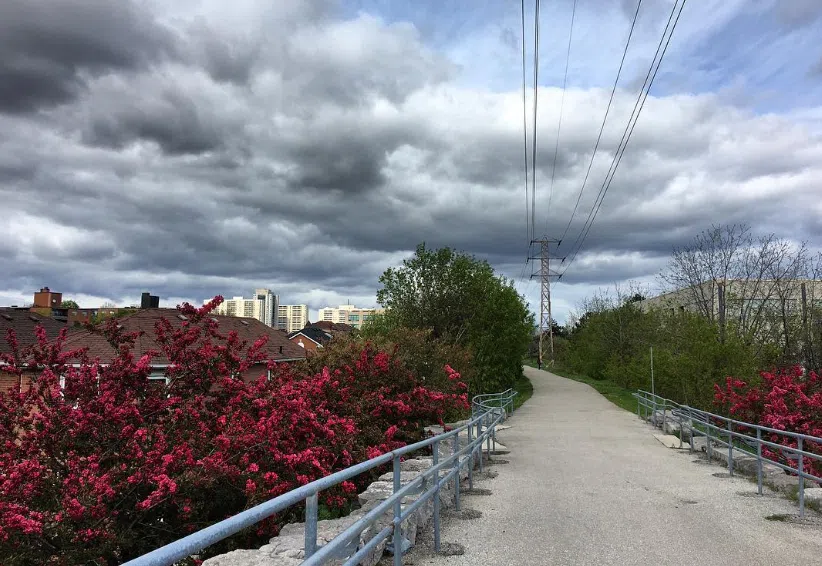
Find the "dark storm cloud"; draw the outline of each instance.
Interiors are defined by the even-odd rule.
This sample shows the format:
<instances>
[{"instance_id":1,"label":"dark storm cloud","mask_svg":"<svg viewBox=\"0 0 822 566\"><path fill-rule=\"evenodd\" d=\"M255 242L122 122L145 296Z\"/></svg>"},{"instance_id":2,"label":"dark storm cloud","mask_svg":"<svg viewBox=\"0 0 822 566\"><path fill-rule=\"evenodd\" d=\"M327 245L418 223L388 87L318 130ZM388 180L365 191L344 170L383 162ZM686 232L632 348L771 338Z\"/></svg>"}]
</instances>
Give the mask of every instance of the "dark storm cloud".
<instances>
[{"instance_id":1,"label":"dark storm cloud","mask_svg":"<svg viewBox=\"0 0 822 566\"><path fill-rule=\"evenodd\" d=\"M144 97L134 100L134 106L119 106L106 115L102 111L94 114L83 137L87 144L117 149L121 149L133 142L143 140L156 142L165 154L176 155L202 153L220 148L223 143L225 133L216 126L216 117L202 111L194 100L185 93L166 90L153 100Z\"/></svg>"},{"instance_id":2,"label":"dark storm cloud","mask_svg":"<svg viewBox=\"0 0 822 566\"><path fill-rule=\"evenodd\" d=\"M65 291L116 299L149 290L164 297L204 298L215 294L246 294L257 285L272 286L289 302L301 297L373 296L379 274L420 243L458 248L518 272L526 254L520 96L450 84L455 69L442 55L428 50L409 26L387 24L366 15L343 22L302 10L302 3L259 4L260 18L247 1L227 6L215 1L202 19L156 13L173 31L157 26L152 16L118 6L132 17L84 36L69 19L68 32L108 44L115 31L125 38L107 55L45 56L45 47L29 50L66 73L64 105L40 111L36 116L0 114L0 202L11 212L0 226L0 290L28 290L47 284ZM822 143L786 117L743 115L712 95L650 98L619 171L568 281L602 284L656 272L671 250L714 222L757 220L759 227L780 226L782 236L820 235L811 191L822 178ZM610 90L568 90L550 212L547 207L560 91L541 90L537 232L558 237L573 208ZM619 91L577 217L560 252L572 244L594 201L633 104L634 95ZM147 41L155 31L171 41ZM37 94L36 109L50 101Z\"/></svg>"},{"instance_id":3,"label":"dark storm cloud","mask_svg":"<svg viewBox=\"0 0 822 566\"><path fill-rule=\"evenodd\" d=\"M85 77L115 69L133 69L141 67L174 49L173 37L131 1L87 0L4 0L0 5L0 112L21 113L66 102L76 97L84 84Z\"/></svg>"}]
</instances>

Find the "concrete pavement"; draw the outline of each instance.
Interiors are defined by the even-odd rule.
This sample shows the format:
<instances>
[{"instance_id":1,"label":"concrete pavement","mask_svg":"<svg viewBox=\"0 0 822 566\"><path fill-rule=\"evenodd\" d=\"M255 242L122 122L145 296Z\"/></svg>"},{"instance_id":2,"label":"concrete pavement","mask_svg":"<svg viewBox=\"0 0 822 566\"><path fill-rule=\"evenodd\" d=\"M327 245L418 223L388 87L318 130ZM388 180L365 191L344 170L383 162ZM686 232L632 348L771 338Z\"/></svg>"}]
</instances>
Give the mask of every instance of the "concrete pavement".
<instances>
[{"instance_id":1,"label":"concrete pavement","mask_svg":"<svg viewBox=\"0 0 822 566\"><path fill-rule=\"evenodd\" d=\"M433 556L420 547L407 557L410 564L486 565L692 565L753 566L822 564L822 527L765 520L766 516L798 513L795 504L772 494L757 498L756 485L743 478L714 477L724 470L718 466L694 462L698 455L666 448L653 438L651 429L630 413L619 409L586 385L530 368L525 369L535 388L533 397L507 422L513 426L497 436L512 452L502 457L510 463L491 467L499 476L474 486L492 490L491 496L469 495L463 498L462 507L482 511L482 518L471 520L450 519L444 523L442 541L461 543L466 548L463 556Z\"/></svg>"}]
</instances>

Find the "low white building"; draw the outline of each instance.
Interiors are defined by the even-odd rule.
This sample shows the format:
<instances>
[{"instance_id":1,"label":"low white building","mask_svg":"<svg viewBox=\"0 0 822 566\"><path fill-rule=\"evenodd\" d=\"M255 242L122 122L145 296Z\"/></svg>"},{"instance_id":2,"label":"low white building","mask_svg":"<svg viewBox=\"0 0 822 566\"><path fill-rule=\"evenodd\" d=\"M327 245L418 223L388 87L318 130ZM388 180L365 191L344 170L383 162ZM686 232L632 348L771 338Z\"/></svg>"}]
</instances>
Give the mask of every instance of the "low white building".
<instances>
[{"instance_id":1,"label":"low white building","mask_svg":"<svg viewBox=\"0 0 822 566\"><path fill-rule=\"evenodd\" d=\"M319 310L319 321L323 321L347 324L358 329L362 328L363 324L369 320L376 314L384 313L384 309L370 308L359 308L353 305L345 304L347 305L341 305L337 308L327 307Z\"/></svg>"}]
</instances>

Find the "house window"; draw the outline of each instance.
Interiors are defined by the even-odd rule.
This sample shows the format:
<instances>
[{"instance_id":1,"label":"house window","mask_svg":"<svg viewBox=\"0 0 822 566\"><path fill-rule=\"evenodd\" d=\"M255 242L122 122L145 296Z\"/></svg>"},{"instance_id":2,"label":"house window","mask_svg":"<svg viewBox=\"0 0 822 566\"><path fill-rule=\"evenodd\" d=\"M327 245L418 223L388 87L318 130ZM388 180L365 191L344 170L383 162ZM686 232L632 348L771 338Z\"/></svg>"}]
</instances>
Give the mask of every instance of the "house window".
<instances>
[{"instance_id":1,"label":"house window","mask_svg":"<svg viewBox=\"0 0 822 566\"><path fill-rule=\"evenodd\" d=\"M153 382L152 385L161 383L166 385L169 383L169 379L166 375L164 371L154 370L149 374L148 378L150 382Z\"/></svg>"}]
</instances>

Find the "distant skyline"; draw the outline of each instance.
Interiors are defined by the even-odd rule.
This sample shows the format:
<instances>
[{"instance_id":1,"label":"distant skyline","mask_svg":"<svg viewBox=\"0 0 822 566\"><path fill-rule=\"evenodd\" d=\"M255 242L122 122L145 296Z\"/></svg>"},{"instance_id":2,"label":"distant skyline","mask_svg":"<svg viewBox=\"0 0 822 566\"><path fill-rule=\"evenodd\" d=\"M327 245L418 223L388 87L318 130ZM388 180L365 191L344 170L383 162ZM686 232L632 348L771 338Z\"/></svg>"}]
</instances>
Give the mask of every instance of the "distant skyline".
<instances>
[{"instance_id":1,"label":"distant skyline","mask_svg":"<svg viewBox=\"0 0 822 566\"><path fill-rule=\"evenodd\" d=\"M290 2L195 0L3 0L0 13L0 304L23 304L44 284L83 305L134 303L144 290L160 296L162 306L201 301L215 294L244 295L259 285L273 289L290 303L308 303L313 317L325 305L374 306L379 274L410 256L418 243L454 247L489 261L498 272L517 279L526 257L522 129L521 31L518 2L359 0L305 0ZM555 317L562 322L579 301L599 288L634 279L651 284L672 250L714 223L747 222L755 229L822 248L822 2L815 0L691 0L687 4L649 99L583 251L553 292ZM572 211L605 108L637 1L589 0L577 4L551 209L548 204L572 0L542 3L537 200L537 230L558 238ZM603 140L568 240L576 238L605 174L674 0L644 0ZM539 305L536 283L516 283L534 309ZM528 2L526 45L530 46L533 2Z\"/></svg>"}]
</instances>

